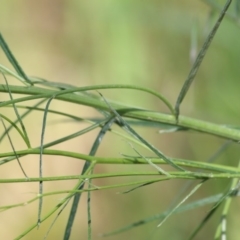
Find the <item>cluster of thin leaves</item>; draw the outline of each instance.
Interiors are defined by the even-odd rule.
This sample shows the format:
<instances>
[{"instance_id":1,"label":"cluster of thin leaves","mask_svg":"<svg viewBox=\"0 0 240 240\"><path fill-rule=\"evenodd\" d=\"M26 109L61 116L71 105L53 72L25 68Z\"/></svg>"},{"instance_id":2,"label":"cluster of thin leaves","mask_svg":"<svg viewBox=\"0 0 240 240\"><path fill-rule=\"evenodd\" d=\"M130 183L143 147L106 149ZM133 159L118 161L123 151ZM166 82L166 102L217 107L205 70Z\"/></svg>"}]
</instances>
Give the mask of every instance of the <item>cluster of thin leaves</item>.
<instances>
[{"instance_id":1,"label":"cluster of thin leaves","mask_svg":"<svg viewBox=\"0 0 240 240\"><path fill-rule=\"evenodd\" d=\"M159 227L173 214L188 211L209 204L213 204L211 209L189 238L193 239L199 231L211 217L221 204L224 204L223 211L223 216L227 215L232 197L236 195L239 183L236 179L240 177L240 171L238 167L233 167L218 165L210 162L206 163L181 159L170 158L138 134L133 128L134 124L140 124L144 126L154 126L159 123L169 131L191 130L204 133L227 139L227 143L219 150L218 154L231 143L240 140L240 129L228 127L186 117L180 115L180 107L195 77L203 59L232 1L228 0L219 14L217 21L207 37L182 87L174 107L160 94L150 89L131 85L102 85L83 87L77 87L70 85L47 81L40 78L28 77L19 65L2 36L0 34L0 44L6 56L14 68L15 72L1 65L0 70L5 81L0 87L0 92L8 93L10 100L1 102L0 107L13 107L17 119L13 121L0 112L0 117L4 131L0 137L0 143L6 136L11 144L12 151L0 153L0 165L17 160L25 178L17 179L0 179L1 183L39 182L39 195L26 202L7 206L0 206L1 211L3 211L28 204L39 200L38 219L33 224L15 239L20 239L28 234L32 229L39 227L41 223L54 214L56 215L55 219L50 228L67 205L73 199L72 205L65 231L64 240L70 239L71 231L81 196L83 192L88 192L88 239L91 239L91 213L90 203L92 191L125 186L134 186L126 193L141 187L158 182L173 179L199 180L197 184L187 193L172 207L162 213L146 218L117 230L103 235L107 236L119 233L150 222L159 219ZM154 112L141 108L131 107L105 99L101 93L93 94L88 91L100 89L128 89L145 92L156 97L169 108L169 114ZM42 157L44 155L66 156L78 159L85 160L85 164L80 174L76 176L43 177L42 166ZM100 158L95 155L106 133L110 131L116 134L122 134L111 128L113 124L124 130L126 134L121 136L128 141L135 152L136 156L124 156L117 158ZM44 138L48 114L56 114L80 121L87 121L91 126L46 144ZM79 153L50 149L48 148L78 137L95 129L100 129L89 154L87 155ZM199 189L207 180L213 178L232 178L232 184L225 192L186 204L185 201ZM102 118L84 119L76 115L50 109L53 99L79 104L95 108L102 114ZM112 164L151 164L153 172L121 172L115 173L93 174L94 166L99 163ZM41 138L41 145L33 148L24 124L24 117L36 111L43 111ZM92 179L117 177L115 176L154 176L154 179L145 180L115 185L96 187L90 184ZM78 183L69 191L59 191L47 193L43 192L43 185L45 181L67 180L70 179L78 179ZM29 178L21 165L21 158L30 154L37 154L39 158L39 177ZM67 194L53 209L42 217L43 197L63 193ZM26 150L16 151L9 134L13 128L17 131L26 145ZM156 158L149 158L142 155L131 143L142 146L155 154ZM215 239L225 235L225 221L223 217L216 231ZM11 76L19 80L23 86L8 85L7 76ZM159 165L170 165L175 171L167 171ZM33 106L28 106L27 102L34 99L39 101ZM24 94L24 97L15 98L12 94ZM25 109L24 115L19 114L19 108ZM88 187L84 188L85 183L88 183ZM206 3L213 4L211 0ZM10 127L5 126L6 121ZM44 103L46 107L41 107Z\"/></svg>"}]
</instances>

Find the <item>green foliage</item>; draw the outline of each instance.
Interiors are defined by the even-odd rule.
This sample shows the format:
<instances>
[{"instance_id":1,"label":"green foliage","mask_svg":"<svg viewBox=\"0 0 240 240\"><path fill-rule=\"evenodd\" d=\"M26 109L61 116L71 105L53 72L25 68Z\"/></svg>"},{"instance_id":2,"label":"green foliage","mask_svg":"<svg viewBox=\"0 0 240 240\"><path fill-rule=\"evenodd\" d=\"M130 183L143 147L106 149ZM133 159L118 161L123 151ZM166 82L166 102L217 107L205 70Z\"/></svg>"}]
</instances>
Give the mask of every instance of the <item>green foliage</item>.
<instances>
[{"instance_id":1,"label":"green foliage","mask_svg":"<svg viewBox=\"0 0 240 240\"><path fill-rule=\"evenodd\" d=\"M68 240L75 228L80 228L73 224L79 208L83 201L81 196L87 191L86 220L88 231L88 239L92 239L92 232L94 228L92 224L92 196L94 191L123 188L122 195L130 194L136 190L143 191L146 186L159 184L160 191L171 191L171 184L165 189L161 189L161 184L170 181L185 181L187 185L182 192L174 193L175 199L169 207L161 212L129 224L126 219L126 225L116 230L102 234L102 236L114 236L154 221L158 221L155 226L159 229L164 229L167 222L177 214L184 219L185 223L190 221L189 212L211 204L196 227L177 239L196 239L198 233L205 228L209 220L214 220L215 233L207 239L222 239L226 234L225 229L226 217L229 213L232 199L237 195L239 185L237 180L240 176L240 170L238 166L230 166L227 158L226 164L213 162L231 146L235 146L240 140L240 128L231 124L225 125L201 120L195 117L190 118L179 112L183 101L189 91L200 67L211 46L212 41L222 23L224 16L239 23L239 1L235 1L235 9L226 13L232 1L227 1L223 7L213 1L204 1L210 6L212 11L219 15L201 47L197 56L192 58L193 63L188 75L177 97L175 107L171 104L171 100L165 97L156 90L132 84L112 84L92 85L80 87L72 85L67 82L61 83L48 81L41 78L27 76L11 51L4 38L0 34L0 44L5 55L11 64L14 71L0 64L0 69L4 82L0 86L0 92L8 96L4 101L0 102L1 111L0 116L3 128L0 142L9 141L12 150L7 151L3 148L0 153L0 161L1 169L12 164L17 161L23 177L7 178L0 178L0 184L12 183L38 183L39 187L37 196L15 204L8 204L0 206L2 212L38 202L38 207L34 206L38 212L36 219L28 228L18 235L15 239L26 238L33 229L41 228L44 223L48 223L45 239L61 214L68 211L69 215L62 239ZM140 126L149 133L153 128L161 128L160 134L171 133L175 135L184 133L189 134L194 133L199 138L203 133L208 136L222 139L219 150L207 161L203 161L205 148L198 146L203 156L200 160L196 159L192 160L181 157L177 158L168 156L136 129ZM66 157L85 162L79 175L44 176L44 156ZM117 90L118 96L124 91L140 92L142 97L148 94L154 98L155 106L162 105L167 109L168 113L153 110L112 100L104 96L106 91ZM83 127L73 133L69 132L58 138L46 143L46 136L50 132L48 117L54 115L59 119L63 117L72 123L81 123ZM98 156L97 152L109 134L119 137L130 144L131 154L121 153L120 157ZM67 150L59 149L59 145L63 146L79 138L86 139L88 135L97 132L88 154ZM27 128L32 124L37 124L37 118L31 123L26 120L29 115L37 116L41 113L40 144L36 147ZM54 181L66 181L75 180L75 185L71 188L45 192L44 187L46 183ZM217 195L213 190L206 198L198 192L213 180L225 182ZM23 162L36 154L38 160L38 173L26 171ZM87 117L76 111L69 113L68 108L74 105L96 110L95 117ZM60 201L51 208L43 210L47 196L55 196L63 195ZM93 172L101 165L110 165L115 170L98 173ZM12 132L16 132L18 141L25 144L20 151L14 137L11 137ZM94 180L109 180L107 185L96 186ZM54 102L68 103L67 107L63 107L59 110L55 107ZM195 24L192 47L196 48L197 28ZM108 148L118 148L115 143L107 140ZM131 168L140 165L147 167L142 171ZM18 82L17 86L9 83L12 79ZM115 183L113 179L119 177L121 183ZM118 165L126 167L122 171L118 170ZM174 151L175 145L170 145L170 151ZM219 214L218 210L222 210L222 218ZM197 147L194 141L192 148ZM13 110L9 117L9 109ZM60 159L57 168L61 165ZM72 206L68 208L71 200ZM151 233L153 239L154 229ZM121 180L126 177L126 181Z\"/></svg>"}]
</instances>

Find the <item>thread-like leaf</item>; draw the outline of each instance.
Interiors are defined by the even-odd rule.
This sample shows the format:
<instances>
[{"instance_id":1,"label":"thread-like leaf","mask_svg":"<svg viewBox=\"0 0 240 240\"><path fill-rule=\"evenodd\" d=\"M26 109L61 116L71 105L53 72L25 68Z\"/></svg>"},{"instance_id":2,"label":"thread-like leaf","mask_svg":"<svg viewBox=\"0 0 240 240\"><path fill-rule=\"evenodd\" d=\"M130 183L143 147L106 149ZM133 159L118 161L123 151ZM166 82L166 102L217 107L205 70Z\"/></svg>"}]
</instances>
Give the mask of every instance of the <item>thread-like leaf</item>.
<instances>
[{"instance_id":1,"label":"thread-like leaf","mask_svg":"<svg viewBox=\"0 0 240 240\"><path fill-rule=\"evenodd\" d=\"M47 119L48 109L52 100L53 100L54 96L52 96L47 102L44 113L42 127L41 137L40 144L39 167L39 177L42 178L43 174L43 163L42 159L43 153L44 137L45 133L46 123ZM39 200L38 214L38 218L37 223L39 228L41 221L41 215L43 202L43 198L41 197ZM43 191L43 183L41 180L39 183L39 195L42 195Z\"/></svg>"},{"instance_id":2,"label":"thread-like leaf","mask_svg":"<svg viewBox=\"0 0 240 240\"><path fill-rule=\"evenodd\" d=\"M74 198L70 213L66 227L64 236L64 240L68 240L70 238L72 226L74 221L77 210L81 195L81 193L74 195ZM90 151L90 156L94 156L101 143L103 138L107 131L108 131L115 120L115 117L111 117L105 124L100 131L94 142ZM89 168L90 162L85 162L85 163L82 170L81 175L85 174L86 170ZM79 186L78 190L80 190L82 189L84 185L83 184Z\"/></svg>"},{"instance_id":3,"label":"thread-like leaf","mask_svg":"<svg viewBox=\"0 0 240 240\"><path fill-rule=\"evenodd\" d=\"M167 163L178 170L185 171L183 168L177 165L170 159L164 155L161 151L156 148L151 144L139 135L135 130L130 127L127 123L119 114L115 109L113 109L111 105L107 102L105 98L103 98L106 103L109 107L112 113L117 117L119 121L119 125L121 126L134 137L147 146L153 152L159 157L161 158ZM168 173L162 169L161 168L161 173L168 175ZM100 95L103 97L101 93Z\"/></svg>"},{"instance_id":4,"label":"thread-like leaf","mask_svg":"<svg viewBox=\"0 0 240 240\"><path fill-rule=\"evenodd\" d=\"M178 120L178 118L180 111L180 104L181 104L195 77L201 64L204 57L216 33L224 17L224 16L232 1L233 0L227 0L227 1L218 18L214 26L204 43L192 67L187 78L184 83L180 92L177 99L175 106L176 119Z\"/></svg>"},{"instance_id":5,"label":"thread-like leaf","mask_svg":"<svg viewBox=\"0 0 240 240\"><path fill-rule=\"evenodd\" d=\"M169 214L169 210L162 213L153 215L153 216L143 219L113 231L108 233L102 234L102 236L109 236L121 233L127 231L128 231L134 228L160 219L160 220L167 216ZM207 205L214 203L216 203L224 195L220 194L218 194L210 197L204 198L181 206L174 211L173 214L185 212L191 210Z\"/></svg>"},{"instance_id":6,"label":"thread-like leaf","mask_svg":"<svg viewBox=\"0 0 240 240\"><path fill-rule=\"evenodd\" d=\"M16 71L26 82L27 83L31 85L32 85L32 83L28 78L27 76L22 69L18 63L14 56L10 50L1 33L0 34L0 45L4 52L6 56Z\"/></svg>"}]
</instances>

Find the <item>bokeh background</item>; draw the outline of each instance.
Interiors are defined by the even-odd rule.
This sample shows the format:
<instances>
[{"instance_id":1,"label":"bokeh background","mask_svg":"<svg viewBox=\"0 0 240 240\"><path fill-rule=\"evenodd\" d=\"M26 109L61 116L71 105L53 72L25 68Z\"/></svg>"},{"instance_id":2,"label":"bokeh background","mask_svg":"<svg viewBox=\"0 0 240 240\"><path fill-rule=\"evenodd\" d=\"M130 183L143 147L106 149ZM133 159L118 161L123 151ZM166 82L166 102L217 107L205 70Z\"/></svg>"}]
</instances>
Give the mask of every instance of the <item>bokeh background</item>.
<instances>
[{"instance_id":1,"label":"bokeh background","mask_svg":"<svg viewBox=\"0 0 240 240\"><path fill-rule=\"evenodd\" d=\"M197 52L203 43L217 16L217 12L212 12L210 7L202 1L176 0L161 1L151 0L147 1L125 0L118 1L102 0L54 0L30 1L2 0L0 8L0 30L21 66L29 76L37 76L48 80L81 86L116 83L133 84L154 89L162 94L174 105L183 83L187 76ZM226 17L220 28L197 75L196 79L181 107L181 114L221 124L239 125L240 73L239 63L240 49L240 31L238 22ZM169 182L160 183L142 188L127 194L115 194L128 189L118 189L94 192L92 196L93 239L98 239L100 234L164 211L175 198L186 182L177 180ZM184 132L160 135L157 128L149 129L137 127L138 131L168 156L206 161L226 141L197 133ZM160 221L156 221L122 234L108 237L112 240L129 239L186 239L205 215L209 207L173 216L160 228L155 228ZM13 239L27 228L32 223L37 220L37 202L30 205L1 212L0 221L0 239ZM127 104L163 112L167 112L166 108L154 98L144 93L138 93L128 90L103 90L104 96ZM35 196L38 191L38 183L0 184L0 202L1 206L23 202ZM44 156L44 176L70 175L79 174L83 163L72 159ZM48 120L45 143L85 127L86 124L68 121L53 114ZM120 153L135 154L130 146L121 138L108 134L96 155L101 156L120 156ZM98 131L93 131L83 137L58 145L58 149L88 153ZM79 208L71 239L87 239L86 197L84 194ZM33 146L39 146L43 114L40 112L28 117L25 121ZM214 180L203 186L190 200L197 199L218 193L227 187L230 182ZM50 108L77 113L82 117L95 117L98 113L92 109L54 101ZM239 200L235 197L228 220L228 229L229 239L236 239L239 234L238 219ZM62 239L70 207L70 204L62 213L50 232L47 239ZM233 144L216 160L220 163L237 166L240 153L238 144ZM1 166L0 171L1 178L24 177L15 161ZM102 165L95 168L96 173L130 170L153 170L148 166L108 166ZM27 156L22 162L27 174L32 177L38 175L38 156ZM43 239L54 218L53 216L23 239ZM220 212L198 235L196 239L212 239ZM73 188L75 181L44 183L44 191L49 191ZM43 213L49 211L63 196L45 197ZM122 179L94 181L95 186L131 181L131 177ZM19 150L26 147L14 130L11 134L15 148ZM6 138L1 144L1 152L12 151ZM12 69L3 52L0 51L0 63ZM236 4L234 0L229 12L238 18ZM6 108L2 108L3 113L14 119L14 112ZM20 84L15 79L8 77L9 84ZM5 94L0 94L1 101L10 98ZM4 85L4 79L0 76L0 83ZM225 1L215 1L221 5Z\"/></svg>"}]
</instances>

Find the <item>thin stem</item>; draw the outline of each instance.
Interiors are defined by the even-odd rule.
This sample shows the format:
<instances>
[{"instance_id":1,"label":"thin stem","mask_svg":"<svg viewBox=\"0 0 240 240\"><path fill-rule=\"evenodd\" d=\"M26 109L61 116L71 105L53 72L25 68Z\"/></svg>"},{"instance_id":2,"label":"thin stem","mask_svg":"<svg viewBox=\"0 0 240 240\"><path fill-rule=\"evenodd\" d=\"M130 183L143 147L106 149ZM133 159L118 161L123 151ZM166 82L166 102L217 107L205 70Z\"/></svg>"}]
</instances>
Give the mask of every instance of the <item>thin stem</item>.
<instances>
[{"instance_id":1,"label":"thin stem","mask_svg":"<svg viewBox=\"0 0 240 240\"><path fill-rule=\"evenodd\" d=\"M102 157L90 156L85 154L79 153L60 150L48 149L43 149L43 154L50 155L60 156L64 156L80 160L85 160L91 162L95 162L98 164L148 164L144 158L136 157L132 156L128 156L120 158L108 157ZM239 173L240 171L237 167L234 167L212 163L200 162L201 161L189 160L183 159L171 158L172 161L179 166L188 167L199 169L203 169L211 171L226 173ZM40 151L39 147L34 149L28 149L19 151L15 151L18 156L33 154L40 155ZM152 163L159 164L167 164L164 160L160 158L156 158L148 157ZM12 151L7 153L0 153L0 158L3 157L16 156ZM0 164L1 166L1 161Z\"/></svg>"},{"instance_id":2,"label":"thin stem","mask_svg":"<svg viewBox=\"0 0 240 240\"><path fill-rule=\"evenodd\" d=\"M199 120L191 118L184 116L179 116L177 123L175 116L167 114L157 112L153 112L148 110L137 108L128 108L130 107L119 103L108 101L111 106L122 116L130 118L142 120L146 120L150 122L155 122L167 124L180 127L191 130L217 136L222 138L229 139L235 141L240 141L240 130L229 127L225 125L221 125ZM0 107L6 106L10 104L18 102L22 102L35 99L48 98L55 94L57 92L44 89L32 87L9 86L12 93L26 94L35 96L19 98L12 101L7 101L0 103ZM86 96L79 95L68 93L68 94L56 96L56 100L57 99L65 101L84 105L92 107L109 112L111 111L107 105L104 102L97 99ZM0 92L8 92L4 85L0 85Z\"/></svg>"}]
</instances>

